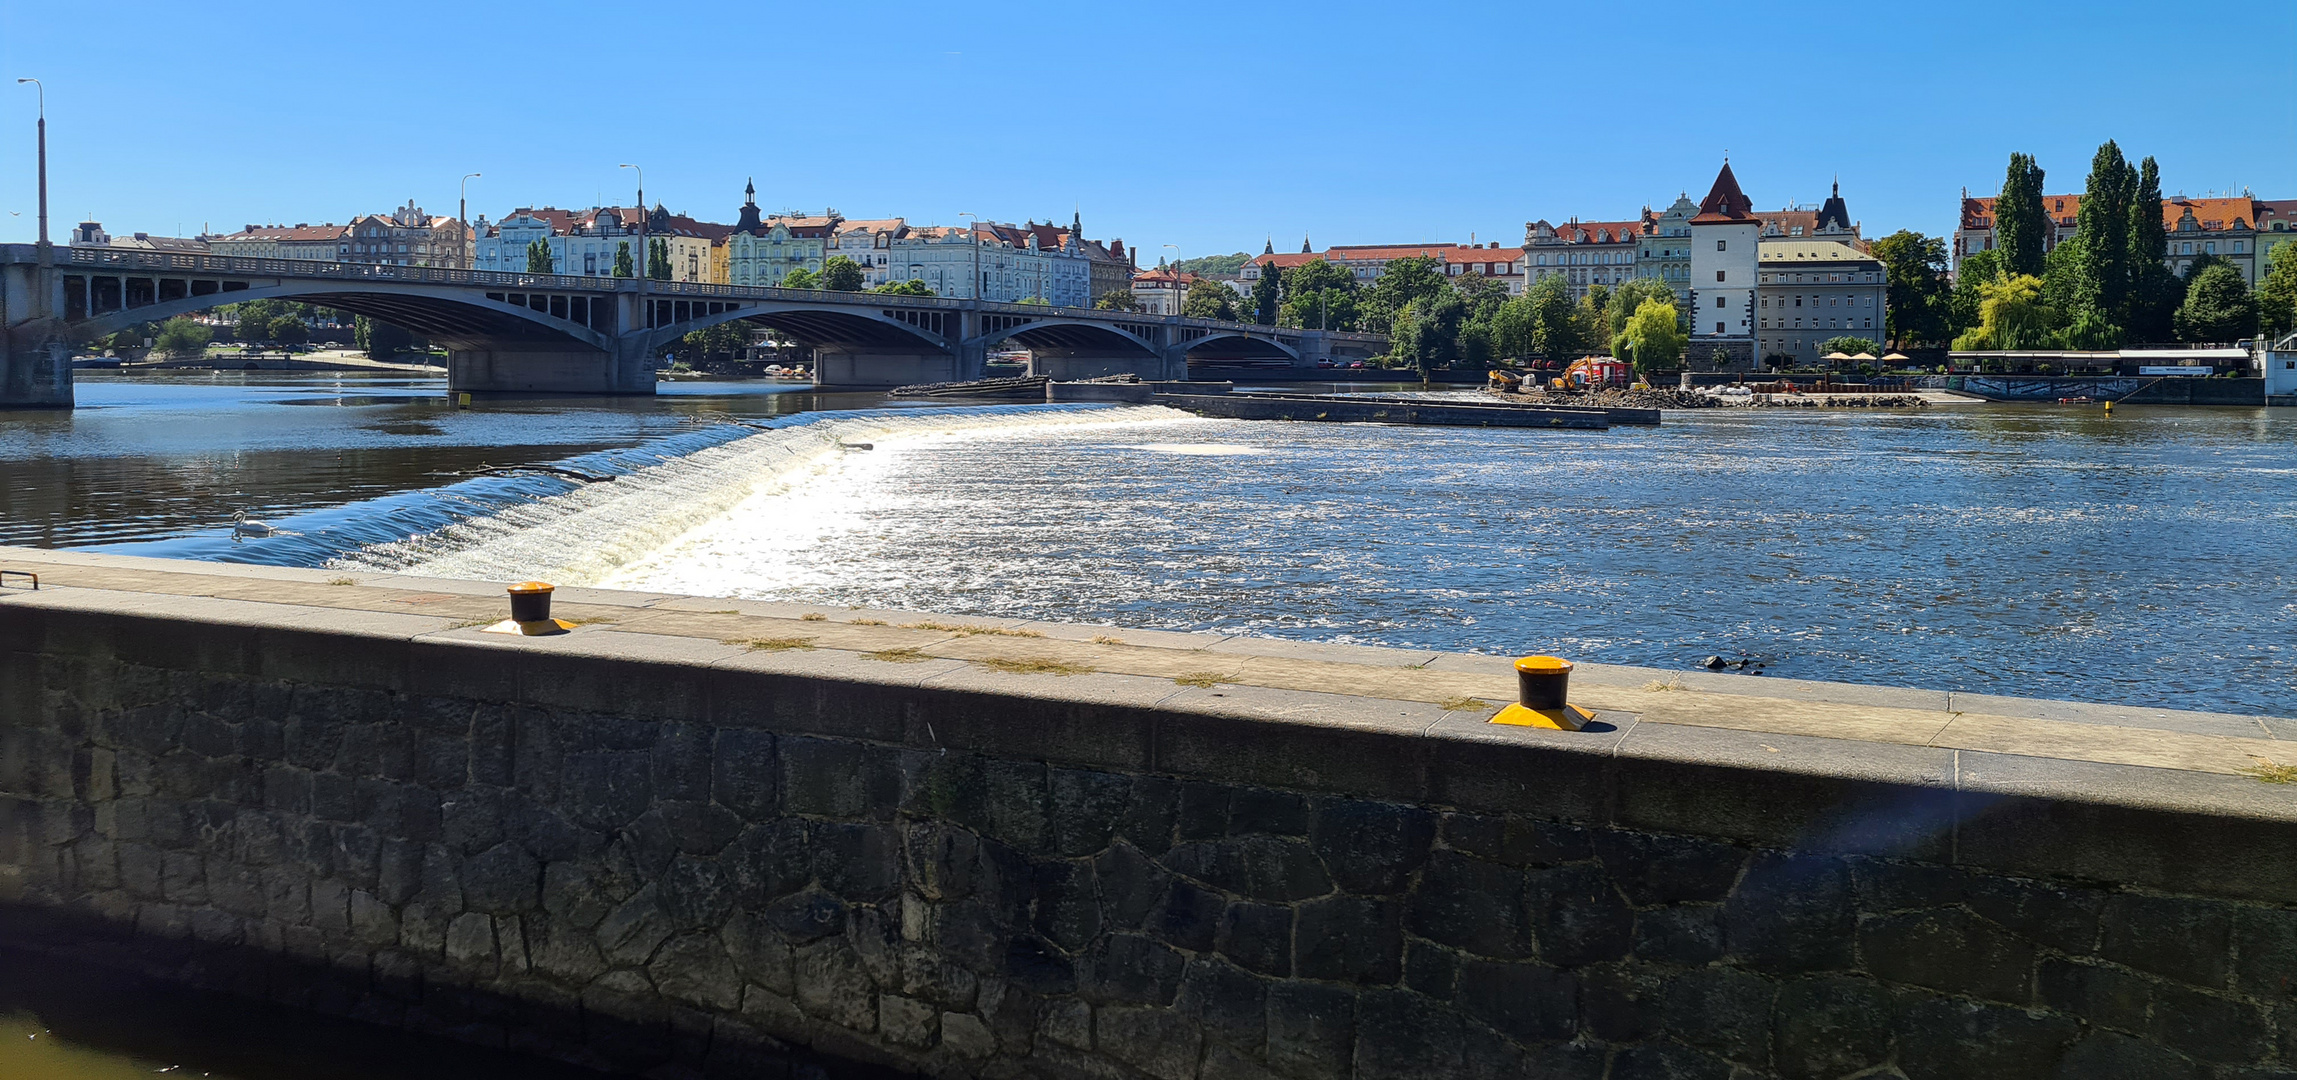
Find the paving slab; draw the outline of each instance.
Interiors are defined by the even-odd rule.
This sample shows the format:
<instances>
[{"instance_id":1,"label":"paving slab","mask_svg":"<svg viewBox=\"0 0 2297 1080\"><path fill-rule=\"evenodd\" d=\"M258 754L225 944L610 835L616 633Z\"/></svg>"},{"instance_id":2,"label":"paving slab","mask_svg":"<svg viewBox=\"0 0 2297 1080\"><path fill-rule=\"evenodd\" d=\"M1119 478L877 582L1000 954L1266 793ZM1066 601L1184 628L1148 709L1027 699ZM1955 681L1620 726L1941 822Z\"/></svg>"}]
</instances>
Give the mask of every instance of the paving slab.
<instances>
[{"instance_id":1,"label":"paving slab","mask_svg":"<svg viewBox=\"0 0 2297 1080\"><path fill-rule=\"evenodd\" d=\"M2267 721L2279 720L2288 724L2297 722L2278 718L2070 701L1994 696L1955 692L1950 707L1955 712L1978 713L2128 728L2141 728L2215 735L2256 736Z\"/></svg>"},{"instance_id":2,"label":"paving slab","mask_svg":"<svg viewBox=\"0 0 2297 1080\"><path fill-rule=\"evenodd\" d=\"M2101 724L1965 713L1955 716L1934 741L1939 747L2012 755L2241 775L2288 749L2270 738L2194 734L2158 729L2124 728Z\"/></svg>"}]
</instances>

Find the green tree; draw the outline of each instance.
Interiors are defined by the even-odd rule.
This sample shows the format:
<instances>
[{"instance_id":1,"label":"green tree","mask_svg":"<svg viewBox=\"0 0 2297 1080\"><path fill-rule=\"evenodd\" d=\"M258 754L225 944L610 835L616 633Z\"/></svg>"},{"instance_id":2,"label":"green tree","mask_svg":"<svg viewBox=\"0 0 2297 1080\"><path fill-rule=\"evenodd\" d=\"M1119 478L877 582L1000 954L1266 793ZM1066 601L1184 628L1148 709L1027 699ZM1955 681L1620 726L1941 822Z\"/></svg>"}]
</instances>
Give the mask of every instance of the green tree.
<instances>
[{"instance_id":1,"label":"green tree","mask_svg":"<svg viewBox=\"0 0 2297 1080\"><path fill-rule=\"evenodd\" d=\"M650 279L667 281L673 279L674 273L667 241L658 237L648 239L647 275Z\"/></svg>"},{"instance_id":2,"label":"green tree","mask_svg":"<svg viewBox=\"0 0 2297 1080\"><path fill-rule=\"evenodd\" d=\"M164 355L177 357L197 355L204 351L211 338L210 328L185 316L178 316L165 321L153 339L153 350Z\"/></svg>"},{"instance_id":3,"label":"green tree","mask_svg":"<svg viewBox=\"0 0 2297 1080\"><path fill-rule=\"evenodd\" d=\"M1235 275L1250 258L1244 251L1227 255L1205 256L1177 261L1172 266L1179 272L1203 276L1216 274Z\"/></svg>"},{"instance_id":4,"label":"green tree","mask_svg":"<svg viewBox=\"0 0 2297 1080\"><path fill-rule=\"evenodd\" d=\"M1634 312L1624 322L1619 333L1612 340L1612 355L1628 357L1637 372L1647 374L1652 372L1679 369L1688 340L1673 303L1671 294L1666 300L1645 296L1637 300ZM1615 301L1615 307L1625 307L1624 302Z\"/></svg>"},{"instance_id":5,"label":"green tree","mask_svg":"<svg viewBox=\"0 0 2297 1080\"><path fill-rule=\"evenodd\" d=\"M796 267L787 272L779 287L795 289L821 289L819 276L803 267Z\"/></svg>"},{"instance_id":6,"label":"green tree","mask_svg":"<svg viewBox=\"0 0 2297 1080\"><path fill-rule=\"evenodd\" d=\"M2184 300L2176 312L2174 326L2178 339L2185 342L2230 342L2253 336L2258 324L2258 305L2239 270L2228 263L2215 263L2191 276Z\"/></svg>"},{"instance_id":7,"label":"green tree","mask_svg":"<svg viewBox=\"0 0 2297 1080\"><path fill-rule=\"evenodd\" d=\"M1560 274L1540 278L1527 292L1525 299L1530 300L1532 348L1551 363L1568 363L1586 349L1577 310L1571 298L1568 285Z\"/></svg>"},{"instance_id":8,"label":"green tree","mask_svg":"<svg viewBox=\"0 0 2297 1080\"><path fill-rule=\"evenodd\" d=\"M2268 272L2255 293L2260 335L2275 339L2297 331L2297 243L2284 243L2272 249Z\"/></svg>"},{"instance_id":9,"label":"green tree","mask_svg":"<svg viewBox=\"0 0 2297 1080\"><path fill-rule=\"evenodd\" d=\"M233 337L242 342L259 342L269 340L270 323L282 314L282 307L277 301L255 300L228 306L227 314L234 322Z\"/></svg>"},{"instance_id":10,"label":"green tree","mask_svg":"<svg viewBox=\"0 0 2297 1080\"><path fill-rule=\"evenodd\" d=\"M920 279L911 279L901 282L889 282L867 290L875 294L900 295L926 297L938 295Z\"/></svg>"},{"instance_id":11,"label":"green tree","mask_svg":"<svg viewBox=\"0 0 2297 1080\"><path fill-rule=\"evenodd\" d=\"M1954 282L1948 305L1948 329L1956 335L1975 328L1980 324L1983 287L2001 277L2001 266L1998 252L1990 250L1966 255L1962 260Z\"/></svg>"},{"instance_id":12,"label":"green tree","mask_svg":"<svg viewBox=\"0 0 2297 1080\"><path fill-rule=\"evenodd\" d=\"M1926 236L1910 230L1901 230L1872 243L1872 254L1885 265L1886 279L1885 336L1901 347L1910 347L1918 343L1942 343L1951 339L1947 248L1944 238Z\"/></svg>"},{"instance_id":13,"label":"green tree","mask_svg":"<svg viewBox=\"0 0 2297 1080\"><path fill-rule=\"evenodd\" d=\"M2133 281L2129 223L2132 208L2139 195L2140 177L2111 139L2097 149L2077 213L2077 236L2081 241L2074 269L2074 289L2067 309L2073 323L2082 327L2093 348L2119 348L2122 329L2129 324Z\"/></svg>"},{"instance_id":14,"label":"green tree","mask_svg":"<svg viewBox=\"0 0 2297 1080\"><path fill-rule=\"evenodd\" d=\"M1521 359L1536 351L1534 328L1534 303L1529 294L1508 299L1495 313L1490 321L1491 344L1495 355L1509 359Z\"/></svg>"},{"instance_id":15,"label":"green tree","mask_svg":"<svg viewBox=\"0 0 2297 1080\"><path fill-rule=\"evenodd\" d=\"M310 330L308 325L301 317L288 313L272 320L268 327L268 339L284 344L297 344L310 340Z\"/></svg>"},{"instance_id":16,"label":"green tree","mask_svg":"<svg viewBox=\"0 0 2297 1080\"><path fill-rule=\"evenodd\" d=\"M1838 336L1826 340L1820 347L1821 356L1839 351L1847 356L1854 356L1860 353L1866 353L1872 356L1879 356L1881 351L1877 343L1873 340L1851 336Z\"/></svg>"},{"instance_id":17,"label":"green tree","mask_svg":"<svg viewBox=\"0 0 2297 1080\"><path fill-rule=\"evenodd\" d=\"M745 320L735 319L686 334L681 339L681 343L695 358L706 359L718 357L732 358L752 340L754 327Z\"/></svg>"},{"instance_id":18,"label":"green tree","mask_svg":"<svg viewBox=\"0 0 2297 1080\"><path fill-rule=\"evenodd\" d=\"M1036 296L1027 296L1013 302L1017 304L1024 305L1050 307L1049 301L1042 297Z\"/></svg>"},{"instance_id":19,"label":"green tree","mask_svg":"<svg viewBox=\"0 0 2297 1080\"><path fill-rule=\"evenodd\" d=\"M2051 228L2049 217L2044 207L2044 172L2029 154L2012 153L2005 180L1994 207L1996 243L2005 271L2012 275L2041 276Z\"/></svg>"},{"instance_id":20,"label":"green tree","mask_svg":"<svg viewBox=\"0 0 2297 1080\"><path fill-rule=\"evenodd\" d=\"M1447 288L1447 282L1436 260L1430 257L1413 257L1389 261L1383 268L1379 276L1361 298L1360 317L1367 326L1388 326L1414 301L1431 299Z\"/></svg>"},{"instance_id":21,"label":"green tree","mask_svg":"<svg viewBox=\"0 0 2297 1080\"><path fill-rule=\"evenodd\" d=\"M860 292L864 284L863 273L858 263L843 255L834 255L825 260L820 277L819 288L831 291L848 292Z\"/></svg>"},{"instance_id":22,"label":"green tree","mask_svg":"<svg viewBox=\"0 0 2297 1080\"><path fill-rule=\"evenodd\" d=\"M1416 369L1425 381L1434 370L1449 368L1461 360L1461 332L1467 325L1468 302L1456 290L1442 289L1432 295L1410 301L1394 320L1390 328L1391 354L1403 366Z\"/></svg>"},{"instance_id":23,"label":"green tree","mask_svg":"<svg viewBox=\"0 0 2297 1080\"><path fill-rule=\"evenodd\" d=\"M530 242L526 250L527 272L533 274L550 274L555 272L555 259L551 248L546 239L538 238Z\"/></svg>"},{"instance_id":24,"label":"green tree","mask_svg":"<svg viewBox=\"0 0 2297 1080\"><path fill-rule=\"evenodd\" d=\"M1180 314L1188 318L1236 321L1238 316L1235 306L1236 293L1224 283L1199 277L1189 288L1182 304Z\"/></svg>"},{"instance_id":25,"label":"green tree","mask_svg":"<svg viewBox=\"0 0 2297 1080\"><path fill-rule=\"evenodd\" d=\"M1648 301L1658 301L1673 309L1675 302L1674 291L1668 286L1656 278L1632 278L1610 293L1606 305L1606 325L1603 340L1612 341L1625 332L1628 324L1640 311L1642 304Z\"/></svg>"},{"instance_id":26,"label":"green tree","mask_svg":"<svg viewBox=\"0 0 2297 1080\"><path fill-rule=\"evenodd\" d=\"M2043 301L2041 279L2030 275L2012 275L1984 282L1979 287L1981 295L1979 324L1959 336L1953 344L1956 350L1989 351L2049 348L2055 345L2059 323L2058 313Z\"/></svg>"},{"instance_id":27,"label":"green tree","mask_svg":"<svg viewBox=\"0 0 2297 1080\"><path fill-rule=\"evenodd\" d=\"M2136 342L2162 342L2170 339L2175 311L2183 299L2184 285L2167 266L2168 239L2162 212L2162 198L2158 167L2153 157L2144 158L2139 167L2136 188L2129 209L2127 256L2130 261L2132 286L2126 328L2128 340Z\"/></svg>"},{"instance_id":28,"label":"green tree","mask_svg":"<svg viewBox=\"0 0 2297 1080\"><path fill-rule=\"evenodd\" d=\"M1468 321L1487 324L1508 299L1507 285L1499 279L1478 274L1464 274L1451 279L1453 290L1465 301Z\"/></svg>"},{"instance_id":29,"label":"green tree","mask_svg":"<svg viewBox=\"0 0 2297 1080\"><path fill-rule=\"evenodd\" d=\"M371 358L381 359L412 347L414 343L413 334L393 325L361 315L354 318L354 332L356 345Z\"/></svg>"},{"instance_id":30,"label":"green tree","mask_svg":"<svg viewBox=\"0 0 2297 1080\"><path fill-rule=\"evenodd\" d=\"M1093 308L1100 310L1135 312L1142 310L1140 300L1134 292L1129 289L1115 289L1106 291L1096 298Z\"/></svg>"},{"instance_id":31,"label":"green tree","mask_svg":"<svg viewBox=\"0 0 2297 1080\"><path fill-rule=\"evenodd\" d=\"M618 245L612 269L612 276L620 278L630 278L635 276L635 266L629 241L622 241Z\"/></svg>"},{"instance_id":32,"label":"green tree","mask_svg":"<svg viewBox=\"0 0 2297 1080\"><path fill-rule=\"evenodd\" d=\"M1281 313L1282 274L1277 266L1270 264L1263 269L1251 291L1254 322L1260 325L1276 325Z\"/></svg>"},{"instance_id":33,"label":"green tree","mask_svg":"<svg viewBox=\"0 0 2297 1080\"><path fill-rule=\"evenodd\" d=\"M1609 327L1610 293L1608 287L1600 284L1590 285L1574 313L1579 325L1578 337L1588 349L1607 348L1610 340Z\"/></svg>"},{"instance_id":34,"label":"green tree","mask_svg":"<svg viewBox=\"0 0 2297 1080\"><path fill-rule=\"evenodd\" d=\"M1359 285L1350 270L1319 258L1283 272L1282 286L1284 297L1279 316L1279 325L1309 329L1352 330L1360 324Z\"/></svg>"}]
</instances>

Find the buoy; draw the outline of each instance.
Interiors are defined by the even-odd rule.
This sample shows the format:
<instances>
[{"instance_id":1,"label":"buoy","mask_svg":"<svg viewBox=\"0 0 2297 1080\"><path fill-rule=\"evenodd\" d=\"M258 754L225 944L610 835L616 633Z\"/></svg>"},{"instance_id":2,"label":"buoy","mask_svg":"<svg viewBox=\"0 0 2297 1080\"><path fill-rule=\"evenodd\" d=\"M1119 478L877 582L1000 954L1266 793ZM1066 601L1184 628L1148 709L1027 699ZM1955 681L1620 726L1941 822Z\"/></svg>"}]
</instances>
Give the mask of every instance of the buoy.
<instances>
[{"instance_id":1,"label":"buoy","mask_svg":"<svg viewBox=\"0 0 2297 1080\"><path fill-rule=\"evenodd\" d=\"M2110 401L2104 403L2104 412L2106 416L2110 417L2113 410L2113 403Z\"/></svg>"}]
</instances>

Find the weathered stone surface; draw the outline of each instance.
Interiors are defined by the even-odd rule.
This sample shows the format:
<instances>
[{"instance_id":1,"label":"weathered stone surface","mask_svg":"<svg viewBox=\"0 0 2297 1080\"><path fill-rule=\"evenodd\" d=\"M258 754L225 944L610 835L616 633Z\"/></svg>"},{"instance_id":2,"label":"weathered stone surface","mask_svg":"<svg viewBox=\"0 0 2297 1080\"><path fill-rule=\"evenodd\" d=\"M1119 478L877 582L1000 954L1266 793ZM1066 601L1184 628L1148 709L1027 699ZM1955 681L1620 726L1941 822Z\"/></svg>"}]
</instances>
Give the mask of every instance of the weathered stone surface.
<instances>
[{"instance_id":1,"label":"weathered stone surface","mask_svg":"<svg viewBox=\"0 0 2297 1080\"><path fill-rule=\"evenodd\" d=\"M939 1012L929 1003L893 994L880 995L878 1029L887 1040L898 1045L921 1049L935 1045L939 1037Z\"/></svg>"},{"instance_id":2,"label":"weathered stone surface","mask_svg":"<svg viewBox=\"0 0 2297 1080\"><path fill-rule=\"evenodd\" d=\"M1643 910L1635 913L1633 952L1640 960L1697 967L1709 963L1723 956L1723 940L1720 919L1721 905L1695 904Z\"/></svg>"},{"instance_id":3,"label":"weathered stone surface","mask_svg":"<svg viewBox=\"0 0 2297 1080\"><path fill-rule=\"evenodd\" d=\"M1093 1024L1096 1049L1159 1080L1189 1080L1195 1075L1202 1034L1184 1018L1166 1010L1132 1006L1107 1006L1095 1010Z\"/></svg>"},{"instance_id":4,"label":"weathered stone surface","mask_svg":"<svg viewBox=\"0 0 2297 1080\"><path fill-rule=\"evenodd\" d=\"M2081 1034L2079 1025L2067 1018L1968 1001L1917 995L1903 1005L1899 1022L1898 1059L1909 1080L1961 1080L1968 1077L2037 1078L2051 1076L2069 1044Z\"/></svg>"},{"instance_id":5,"label":"weathered stone surface","mask_svg":"<svg viewBox=\"0 0 2297 1080\"><path fill-rule=\"evenodd\" d=\"M1049 772L1050 815L1053 854L1070 857L1091 856L1108 847L1128 804L1132 785L1126 777L1115 774L1057 767Z\"/></svg>"},{"instance_id":6,"label":"weathered stone surface","mask_svg":"<svg viewBox=\"0 0 2297 1080\"><path fill-rule=\"evenodd\" d=\"M2161 1047L2116 1032L2100 1031L2089 1035L2064 1055L2055 1074L2056 1080L2199 1080L2207 1074L2202 1066Z\"/></svg>"},{"instance_id":7,"label":"weathered stone surface","mask_svg":"<svg viewBox=\"0 0 2297 1080\"><path fill-rule=\"evenodd\" d=\"M1462 966L1455 1000L1466 1015L1482 1021L1503 1034L1523 1042L1570 1039L1577 1029L1577 979L1561 969L1537 964L1472 961Z\"/></svg>"},{"instance_id":8,"label":"weathered stone surface","mask_svg":"<svg viewBox=\"0 0 2297 1080\"><path fill-rule=\"evenodd\" d=\"M2205 1062L2233 1064L2262 1060L2271 1045L2266 1015L2257 1007L2241 1001L2176 986L2162 986L2154 994L2151 1023L2146 1033L2159 1044Z\"/></svg>"},{"instance_id":9,"label":"weathered stone surface","mask_svg":"<svg viewBox=\"0 0 2297 1080\"><path fill-rule=\"evenodd\" d=\"M1368 985L1390 985L1400 979L1403 949L1401 905L1394 900L1349 896L1334 896L1301 903L1293 933L1293 969L1300 977Z\"/></svg>"},{"instance_id":10,"label":"weathered stone surface","mask_svg":"<svg viewBox=\"0 0 2297 1080\"><path fill-rule=\"evenodd\" d=\"M1592 837L1594 853L1630 903L1638 907L1679 903L1723 900L1749 858L1747 850L1704 839L1684 837L1662 837L1611 829L1597 830Z\"/></svg>"},{"instance_id":11,"label":"weathered stone surface","mask_svg":"<svg viewBox=\"0 0 2297 1080\"><path fill-rule=\"evenodd\" d=\"M1278 1073L1305 1079L1346 1075L1353 1055L1356 1031L1355 996L1337 988L1306 982L1289 981L1273 984L1267 991L1266 1047L1268 1064Z\"/></svg>"},{"instance_id":12,"label":"weathered stone surface","mask_svg":"<svg viewBox=\"0 0 2297 1080\"><path fill-rule=\"evenodd\" d=\"M1216 947L1220 954L1243 968L1263 975L1281 978L1291 974L1291 958L1293 947L1293 909L1284 905L1240 903L1229 904L1222 916Z\"/></svg>"},{"instance_id":13,"label":"weathered stone surface","mask_svg":"<svg viewBox=\"0 0 2297 1080\"><path fill-rule=\"evenodd\" d=\"M1769 979L1725 968L1713 968L1688 973L1671 980L1660 1002L1661 1025L1675 1039L1758 1069L1768 1064L1771 1052L1771 1020L1777 988Z\"/></svg>"},{"instance_id":14,"label":"weathered stone surface","mask_svg":"<svg viewBox=\"0 0 2297 1080\"><path fill-rule=\"evenodd\" d=\"M1833 1080L1885 1062L1889 1056L1893 1009L1888 993L1869 980L1840 976L1816 976L1789 981L1781 988L1773 1013L1773 1056L1776 1072L1790 1080Z\"/></svg>"},{"instance_id":15,"label":"weathered stone surface","mask_svg":"<svg viewBox=\"0 0 2297 1080\"><path fill-rule=\"evenodd\" d=\"M1622 958L1632 946L1634 915L1607 875L1593 864L1576 864L1529 872L1526 882L1526 906L1539 957L1548 963L1569 967Z\"/></svg>"},{"instance_id":16,"label":"weathered stone surface","mask_svg":"<svg viewBox=\"0 0 2297 1080\"><path fill-rule=\"evenodd\" d=\"M2228 985L2232 928L2231 906L2212 901L2118 893L2105 904L2100 954L2104 958L2196 986L2218 988Z\"/></svg>"},{"instance_id":17,"label":"weathered stone surface","mask_svg":"<svg viewBox=\"0 0 2297 1080\"><path fill-rule=\"evenodd\" d=\"M1080 989L1095 1001L1160 1005L1170 1005L1178 991L1187 962L1177 951L1153 939L1133 934L1111 934L1098 941L1081 966L1079 973Z\"/></svg>"},{"instance_id":18,"label":"weathered stone surface","mask_svg":"<svg viewBox=\"0 0 2297 1080\"><path fill-rule=\"evenodd\" d=\"M1613 1063L1609 1074L1610 1080L1730 1080L1734 1072L1729 1064L1683 1045L1661 1041L1632 1047L1622 1052Z\"/></svg>"},{"instance_id":19,"label":"weathered stone surface","mask_svg":"<svg viewBox=\"0 0 2297 1080\"><path fill-rule=\"evenodd\" d=\"M1516 959L1530 954L1523 919L1523 873L1515 868L1440 850L1432 855L1412 896L1409 922L1414 934L1482 956Z\"/></svg>"},{"instance_id":20,"label":"weathered stone surface","mask_svg":"<svg viewBox=\"0 0 2297 1080\"><path fill-rule=\"evenodd\" d=\"M1724 906L1722 920L1726 949L1730 955L1760 970L1787 972L1847 968L1852 967L1854 915L1848 869L1841 860L1829 857L1764 855L1753 860L1740 883Z\"/></svg>"},{"instance_id":21,"label":"weathered stone surface","mask_svg":"<svg viewBox=\"0 0 2297 1080\"><path fill-rule=\"evenodd\" d=\"M2085 1018L2090 1024L2135 1034L2143 1032L2151 1009L2154 983L2143 977L2116 966L2054 959L2041 963L2037 979L2037 1000L2047 1007Z\"/></svg>"},{"instance_id":22,"label":"weathered stone surface","mask_svg":"<svg viewBox=\"0 0 2297 1080\"><path fill-rule=\"evenodd\" d=\"M2030 999L2035 956L2035 947L1958 908L1869 917L1859 925L1857 940L1866 969L1882 979L2003 1002L2024 1003Z\"/></svg>"},{"instance_id":23,"label":"weathered stone surface","mask_svg":"<svg viewBox=\"0 0 2297 1080\"><path fill-rule=\"evenodd\" d=\"M794 953L795 1001L809 1015L860 1033L874 1030L877 1020L876 990L850 946L837 937L799 947Z\"/></svg>"},{"instance_id":24,"label":"weathered stone surface","mask_svg":"<svg viewBox=\"0 0 2297 1080\"><path fill-rule=\"evenodd\" d=\"M1255 1051L1266 1043L1266 981L1216 959L1201 959L1188 962L1175 1007L1203 1028L1209 1037Z\"/></svg>"},{"instance_id":25,"label":"weathered stone surface","mask_svg":"<svg viewBox=\"0 0 2297 1080\"><path fill-rule=\"evenodd\" d=\"M944 1012L939 1017L939 1031L941 1044L957 1057L968 1060L979 1060L991 1056L997 1049L994 1036L987 1024L979 1017L968 1013Z\"/></svg>"},{"instance_id":26,"label":"weathered stone surface","mask_svg":"<svg viewBox=\"0 0 2297 1080\"><path fill-rule=\"evenodd\" d=\"M2238 958L2236 974L2236 989L2245 994L2273 1001L2297 1001L2297 911L2244 906L2235 912L2235 936Z\"/></svg>"},{"instance_id":27,"label":"weathered stone surface","mask_svg":"<svg viewBox=\"0 0 2297 1080\"><path fill-rule=\"evenodd\" d=\"M1354 1064L1355 1076L1364 1080L1423 1080L1428 1076L1455 1076L1463 1070L1463 1036L1459 1014L1426 997L1407 991L1369 990L1357 996ZM1271 1017L1271 1042L1273 1059L1275 1008L1272 996ZM1299 1075L1329 1076L1332 1072Z\"/></svg>"},{"instance_id":28,"label":"weathered stone surface","mask_svg":"<svg viewBox=\"0 0 2297 1080\"><path fill-rule=\"evenodd\" d=\"M708 933L691 933L672 938L660 948L648 971L656 988L668 997L697 1007L728 1012L737 1009L741 1002L743 978L717 938Z\"/></svg>"},{"instance_id":29,"label":"weathered stone surface","mask_svg":"<svg viewBox=\"0 0 2297 1080\"><path fill-rule=\"evenodd\" d=\"M1161 861L1167 869L1221 890L1255 900L1292 901L1324 895L1332 890L1332 883L1321 862L1307 844L1293 839L1251 836L1227 840L1182 844L1166 854Z\"/></svg>"}]
</instances>

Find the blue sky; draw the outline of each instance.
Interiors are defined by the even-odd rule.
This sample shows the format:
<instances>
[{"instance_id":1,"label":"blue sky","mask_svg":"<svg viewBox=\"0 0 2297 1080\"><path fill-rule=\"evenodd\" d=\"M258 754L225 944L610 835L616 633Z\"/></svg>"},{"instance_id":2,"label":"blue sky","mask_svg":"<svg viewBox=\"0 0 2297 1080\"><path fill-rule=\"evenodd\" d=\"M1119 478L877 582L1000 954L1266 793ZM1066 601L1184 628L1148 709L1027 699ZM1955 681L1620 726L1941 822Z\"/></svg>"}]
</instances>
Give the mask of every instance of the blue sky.
<instances>
[{"instance_id":1,"label":"blue sky","mask_svg":"<svg viewBox=\"0 0 2297 1080\"><path fill-rule=\"evenodd\" d=\"M1867 232L1950 230L1960 188L1991 194L2013 149L2037 154L2054 190L2079 190L2093 148L2106 137L2160 161L2169 193L2251 188L2265 198L2297 195L2297 3L2239 2L2186 19L2140 3L1239 3L1235 4L649 3L69 3L0 4L0 240L33 238L33 91L12 78L39 76L47 86L54 232L91 213L116 234L335 220L415 201L451 214L459 175L469 171L473 213L630 199L629 161L645 166L649 198L703 218L732 221L751 175L763 205L954 224L962 211L1013 221L1082 214L1090 235L1123 237L1151 263L1173 243L1186 255L1329 243L1519 240L1527 219L1617 219L1707 187L1725 150L1760 209L1819 200L1833 175Z\"/></svg>"}]
</instances>

